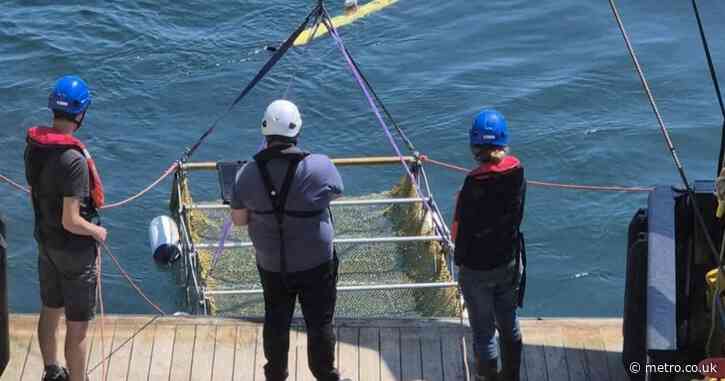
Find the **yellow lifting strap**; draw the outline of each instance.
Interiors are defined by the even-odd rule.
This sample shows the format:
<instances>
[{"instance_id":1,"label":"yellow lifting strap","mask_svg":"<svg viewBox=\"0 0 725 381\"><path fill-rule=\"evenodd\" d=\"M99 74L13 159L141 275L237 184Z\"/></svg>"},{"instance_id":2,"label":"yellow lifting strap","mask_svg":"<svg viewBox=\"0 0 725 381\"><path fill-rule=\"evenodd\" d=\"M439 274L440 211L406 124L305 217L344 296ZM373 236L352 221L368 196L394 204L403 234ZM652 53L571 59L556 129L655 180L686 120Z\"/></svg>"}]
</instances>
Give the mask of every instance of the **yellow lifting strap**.
<instances>
[{"instance_id":1,"label":"yellow lifting strap","mask_svg":"<svg viewBox=\"0 0 725 381\"><path fill-rule=\"evenodd\" d=\"M335 28L340 28L366 16L379 11L391 5L395 4L398 0L373 0L346 13L332 18L332 22ZM310 36L314 31L315 27L312 26L301 33L295 41L293 46L302 46L309 42ZM315 39L325 35L329 32L326 27L320 27L315 35Z\"/></svg>"}]
</instances>

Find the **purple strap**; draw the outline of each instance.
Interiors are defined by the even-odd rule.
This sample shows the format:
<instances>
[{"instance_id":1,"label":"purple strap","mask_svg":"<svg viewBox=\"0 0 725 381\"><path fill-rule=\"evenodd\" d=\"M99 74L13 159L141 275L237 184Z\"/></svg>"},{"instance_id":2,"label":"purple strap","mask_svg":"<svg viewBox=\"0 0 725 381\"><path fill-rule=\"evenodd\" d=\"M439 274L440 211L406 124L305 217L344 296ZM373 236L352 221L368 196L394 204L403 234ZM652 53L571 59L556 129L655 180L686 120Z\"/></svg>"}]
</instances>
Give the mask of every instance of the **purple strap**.
<instances>
[{"instance_id":1,"label":"purple strap","mask_svg":"<svg viewBox=\"0 0 725 381\"><path fill-rule=\"evenodd\" d=\"M219 243L215 250L213 257L212 264L212 269L215 267L222 254L224 250L225 243L229 235L231 230L232 222L231 217L227 217L223 226L222 232Z\"/></svg>"},{"instance_id":2,"label":"purple strap","mask_svg":"<svg viewBox=\"0 0 725 381\"><path fill-rule=\"evenodd\" d=\"M340 50L347 63L350 70L359 86L363 92L369 104L385 134L388 140L394 149L400 160L415 190L418 197L424 198L423 194L413 174L408 166L389 128L383 118L378 107L372 97L360 73L355 66L342 40L332 22L329 22L329 16L322 18L327 28ZM435 218L433 220L437 230L442 234L443 230L438 224L440 224ZM430 211L430 206L426 203L422 204Z\"/></svg>"}]
</instances>

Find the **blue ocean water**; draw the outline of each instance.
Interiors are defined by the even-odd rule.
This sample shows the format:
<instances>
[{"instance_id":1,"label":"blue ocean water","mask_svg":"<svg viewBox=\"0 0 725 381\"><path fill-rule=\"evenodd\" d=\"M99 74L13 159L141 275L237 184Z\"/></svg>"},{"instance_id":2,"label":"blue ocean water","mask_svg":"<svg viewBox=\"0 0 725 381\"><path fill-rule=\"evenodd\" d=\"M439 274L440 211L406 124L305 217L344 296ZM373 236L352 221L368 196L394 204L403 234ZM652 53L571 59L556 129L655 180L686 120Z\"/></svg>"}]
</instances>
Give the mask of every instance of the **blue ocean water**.
<instances>
[{"instance_id":1,"label":"blue ocean water","mask_svg":"<svg viewBox=\"0 0 725 381\"><path fill-rule=\"evenodd\" d=\"M523 160L529 179L571 183L637 186L680 183L606 1L422 1L400 0L396 5L341 30L343 38L376 89L420 151L435 159L472 166L466 143L468 124L479 107L496 107L509 118L513 151ZM52 81L65 73L77 73L92 86L94 102L79 136L88 143L105 178L108 199L118 200L146 186L183 152L229 104L270 54L262 49L285 38L310 9L313 1L104 1L66 2L5 0L0 5L0 145L0 174L23 180L24 129L50 120L45 106ZM524 226L528 241L530 272L525 316L618 316L622 313L627 225L636 208L645 207L645 195L596 193L530 188ZM243 159L253 153L260 140L257 128L265 105L283 95L294 75L288 97L299 104L304 118L303 146L334 157L393 154L392 150L329 37L291 52L259 87L229 115L196 155L197 160ZM712 179L719 146L721 120L689 2L647 0L620 4L621 11L661 109L691 179ZM177 310L178 294L170 273L157 271L147 247L147 226L152 218L167 211L170 187L168 181L131 206L103 213L113 250L146 291L167 310ZM9 292L12 312L33 312L39 309L35 243L32 238L32 214L27 197L0 184L0 211L10 223ZM108 264L105 268L106 310L115 313L152 313ZM700 2L716 65L725 68L724 4L709 0ZM438 202L449 216L462 175L437 168L429 169ZM390 169L370 175L345 178L350 192L359 194L390 188L403 171ZM339 13L342 1L327 1L333 13Z\"/></svg>"}]
</instances>

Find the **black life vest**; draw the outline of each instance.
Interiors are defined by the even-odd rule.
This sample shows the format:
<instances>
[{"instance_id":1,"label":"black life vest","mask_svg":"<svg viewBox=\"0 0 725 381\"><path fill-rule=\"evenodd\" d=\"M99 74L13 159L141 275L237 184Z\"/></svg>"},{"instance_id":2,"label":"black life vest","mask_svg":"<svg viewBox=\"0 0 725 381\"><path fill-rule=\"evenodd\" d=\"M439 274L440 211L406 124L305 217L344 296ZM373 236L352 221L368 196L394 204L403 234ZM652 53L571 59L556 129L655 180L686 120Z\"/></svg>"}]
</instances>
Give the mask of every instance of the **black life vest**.
<instances>
[{"instance_id":1,"label":"black life vest","mask_svg":"<svg viewBox=\"0 0 725 381\"><path fill-rule=\"evenodd\" d=\"M456 227L455 252L456 263L475 270L490 270L510 263L518 258L521 247L519 227L522 219L525 194L524 170L519 161L514 156L507 156L499 165L485 164L467 176L457 202L455 223Z\"/></svg>"},{"instance_id":2,"label":"black life vest","mask_svg":"<svg viewBox=\"0 0 725 381\"><path fill-rule=\"evenodd\" d=\"M75 137L62 134L49 127L38 126L29 129L27 135L27 144L25 157L26 177L31 189L31 194L36 220L36 235L41 242L52 247L61 248L66 246L70 241L93 242L92 238L73 234L64 230L62 226L62 198L56 189L42 189L39 183L41 174L48 163L59 160L60 156L69 149L76 150L84 156L89 172L89 196L81 205L80 213L83 218L89 221L94 221L98 216L97 210L104 204L104 192L102 183L94 162L83 143Z\"/></svg>"},{"instance_id":3,"label":"black life vest","mask_svg":"<svg viewBox=\"0 0 725 381\"><path fill-rule=\"evenodd\" d=\"M286 204L296 171L299 165L310 153L302 150L293 145L270 146L253 157L258 168L273 209L264 211L256 210L249 210L255 214L270 214L274 215L277 222L280 241L280 272L284 281L287 271L287 260L286 256L283 225L285 217L288 216L299 218L318 218L325 210L302 211L288 210ZM275 159L283 159L288 161L288 167L282 184L279 190L275 188L269 171L267 167L268 162Z\"/></svg>"}]
</instances>

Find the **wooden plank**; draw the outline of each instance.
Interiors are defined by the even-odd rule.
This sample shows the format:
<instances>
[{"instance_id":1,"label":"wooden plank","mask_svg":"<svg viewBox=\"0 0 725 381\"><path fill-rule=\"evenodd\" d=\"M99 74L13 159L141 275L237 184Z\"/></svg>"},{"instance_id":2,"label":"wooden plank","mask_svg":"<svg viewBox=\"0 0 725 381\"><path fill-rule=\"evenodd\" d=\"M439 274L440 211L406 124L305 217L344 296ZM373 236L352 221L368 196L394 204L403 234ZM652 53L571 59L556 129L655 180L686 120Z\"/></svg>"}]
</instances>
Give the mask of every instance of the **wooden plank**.
<instances>
[{"instance_id":1,"label":"wooden plank","mask_svg":"<svg viewBox=\"0 0 725 381\"><path fill-rule=\"evenodd\" d=\"M401 361L402 367L401 372L403 381L416 381L422 379L421 357L421 353L419 337L419 330L417 329L403 328L405 329L401 329Z\"/></svg>"},{"instance_id":2,"label":"wooden plank","mask_svg":"<svg viewBox=\"0 0 725 381\"><path fill-rule=\"evenodd\" d=\"M147 381L149 378L149 371L152 358L154 355L153 349L154 345L154 339L156 332L156 326L152 324L145 329L134 338L132 345L129 367L128 381ZM132 325L135 329L139 329L144 325L136 323L137 324Z\"/></svg>"},{"instance_id":3,"label":"wooden plank","mask_svg":"<svg viewBox=\"0 0 725 381\"><path fill-rule=\"evenodd\" d=\"M401 379L401 361L400 338L400 329L396 328L382 328L380 331L380 350L381 362L380 366L381 372L381 381L396 381Z\"/></svg>"},{"instance_id":4,"label":"wooden plank","mask_svg":"<svg viewBox=\"0 0 725 381\"><path fill-rule=\"evenodd\" d=\"M355 381L359 379L359 359L358 350L359 328L352 328L344 327L339 329L339 339L338 343L339 357L339 370L341 374L341 378L349 378Z\"/></svg>"},{"instance_id":5,"label":"wooden plank","mask_svg":"<svg viewBox=\"0 0 725 381\"><path fill-rule=\"evenodd\" d=\"M583 348L583 345L579 337L580 331L574 326L567 326L562 329L566 356L570 380L590 380L590 374L586 360L586 354Z\"/></svg>"},{"instance_id":6,"label":"wooden plank","mask_svg":"<svg viewBox=\"0 0 725 381\"><path fill-rule=\"evenodd\" d=\"M88 380L95 381L106 380L107 376L113 357L110 358L103 363L105 357L110 356L115 328L115 322L106 320L101 322L100 318L95 321L93 330L89 328L89 332L92 332L93 336L91 347L88 358L89 370ZM95 366L96 370L92 370ZM106 373L104 375L104 367Z\"/></svg>"},{"instance_id":7,"label":"wooden plank","mask_svg":"<svg viewBox=\"0 0 725 381\"><path fill-rule=\"evenodd\" d=\"M233 326L211 326L215 332L215 340L213 364L211 377L211 381L233 381L234 371L236 367L235 356L237 337L237 327ZM245 365L240 365L249 369L254 361L250 361Z\"/></svg>"},{"instance_id":8,"label":"wooden plank","mask_svg":"<svg viewBox=\"0 0 725 381\"><path fill-rule=\"evenodd\" d=\"M238 327L234 365L234 381L246 381L255 380L255 373L256 367L255 356L257 349L257 336L258 328L246 327ZM265 380L263 378L256 380Z\"/></svg>"},{"instance_id":9,"label":"wooden plank","mask_svg":"<svg viewBox=\"0 0 725 381\"><path fill-rule=\"evenodd\" d=\"M265 381L264 366L266 363L266 359L264 354L263 339L263 327L259 326L257 333L257 342L255 356L254 381Z\"/></svg>"},{"instance_id":10,"label":"wooden plank","mask_svg":"<svg viewBox=\"0 0 725 381\"><path fill-rule=\"evenodd\" d=\"M461 336L465 334L464 330L457 329L455 330L445 330L441 331L441 348L443 359L443 379L446 381L451 381L466 380L466 371L463 362L463 349L461 340Z\"/></svg>"},{"instance_id":11,"label":"wooden plank","mask_svg":"<svg viewBox=\"0 0 725 381\"><path fill-rule=\"evenodd\" d=\"M438 330L423 330L420 335L422 368L423 379L429 381L443 381L443 376L442 357L440 336Z\"/></svg>"},{"instance_id":12,"label":"wooden plank","mask_svg":"<svg viewBox=\"0 0 725 381\"><path fill-rule=\"evenodd\" d=\"M164 324L162 325L157 325L155 331L155 336L153 346L153 352L149 372L148 380L168 380L170 376L171 368L175 350L176 336L176 327Z\"/></svg>"},{"instance_id":13,"label":"wooden plank","mask_svg":"<svg viewBox=\"0 0 725 381\"><path fill-rule=\"evenodd\" d=\"M607 358L603 341L600 335L599 329L586 328L586 330L582 330L582 334L581 338L585 352L588 368L590 372L590 381L609 381L610 379L607 363Z\"/></svg>"},{"instance_id":14,"label":"wooden plank","mask_svg":"<svg viewBox=\"0 0 725 381\"><path fill-rule=\"evenodd\" d=\"M198 325L196 328L193 351L191 373L190 381L210 381L213 372L212 369L214 361L216 333L216 327L208 325Z\"/></svg>"},{"instance_id":15,"label":"wooden plank","mask_svg":"<svg viewBox=\"0 0 725 381\"><path fill-rule=\"evenodd\" d=\"M308 361L308 337L306 332L301 330L298 332L297 343L297 364L296 371L297 381L315 381L315 379L311 372L309 368Z\"/></svg>"},{"instance_id":16,"label":"wooden plank","mask_svg":"<svg viewBox=\"0 0 725 381\"><path fill-rule=\"evenodd\" d=\"M31 332L22 331L11 324L10 329L10 361L5 369L5 371L0 378L3 381L12 381L19 380L23 375L23 369L29 353L32 341L38 341Z\"/></svg>"},{"instance_id":17,"label":"wooden plank","mask_svg":"<svg viewBox=\"0 0 725 381\"><path fill-rule=\"evenodd\" d=\"M537 380L546 381L544 380L559 381L549 377L547 367L544 347L547 332L540 330L535 327L527 326L521 326L524 343L523 354L525 358L524 362L526 365L525 372L528 380ZM524 369L520 370L523 374Z\"/></svg>"},{"instance_id":18,"label":"wooden plank","mask_svg":"<svg viewBox=\"0 0 725 381\"><path fill-rule=\"evenodd\" d=\"M446 330L441 333L441 338L443 370L444 381L456 381L465 380L465 372L463 360L461 337L461 335L465 333L461 330Z\"/></svg>"},{"instance_id":19,"label":"wooden plank","mask_svg":"<svg viewBox=\"0 0 725 381\"><path fill-rule=\"evenodd\" d=\"M189 380L191 376L193 356L194 344L196 333L196 326L178 325L176 329L175 339L171 367L171 373L170 380Z\"/></svg>"},{"instance_id":20,"label":"wooden plank","mask_svg":"<svg viewBox=\"0 0 725 381\"><path fill-rule=\"evenodd\" d=\"M603 339L606 352L607 364L611 381L627 381L629 380L622 362L622 354L623 342L622 329L621 325L611 325L600 328L600 333Z\"/></svg>"},{"instance_id":21,"label":"wooden plank","mask_svg":"<svg viewBox=\"0 0 725 381\"><path fill-rule=\"evenodd\" d=\"M114 332L114 336L112 342L112 350L117 350L112 356L109 366L107 380L127 380L131 356L132 345L132 341L124 345L123 344L130 338L137 328L135 325L123 324L118 324Z\"/></svg>"},{"instance_id":22,"label":"wooden plank","mask_svg":"<svg viewBox=\"0 0 725 381\"><path fill-rule=\"evenodd\" d=\"M10 341L9 345L10 353L10 357L9 362L0 380L5 381L13 381L20 380L28 357L30 352L33 341L37 341L35 334L37 326L37 320L33 320L14 318L11 315L9 328L10 336Z\"/></svg>"},{"instance_id":23,"label":"wooden plank","mask_svg":"<svg viewBox=\"0 0 725 381\"><path fill-rule=\"evenodd\" d=\"M547 372L550 380L555 381L569 381L569 375L565 351L563 345L563 336L561 328L557 327L547 327L545 332L549 333L544 336L544 348L546 360ZM534 381L534 378L529 378L529 380Z\"/></svg>"},{"instance_id":24,"label":"wooden plank","mask_svg":"<svg viewBox=\"0 0 725 381\"><path fill-rule=\"evenodd\" d=\"M378 328L371 327L369 328L360 328L359 345L359 381L380 381L381 374L380 357L380 332Z\"/></svg>"},{"instance_id":25,"label":"wooden plank","mask_svg":"<svg viewBox=\"0 0 725 381\"><path fill-rule=\"evenodd\" d=\"M37 336L31 341L30 350L26 359L24 369L21 380L35 381L41 379L44 368L44 366L38 343Z\"/></svg>"}]
</instances>

